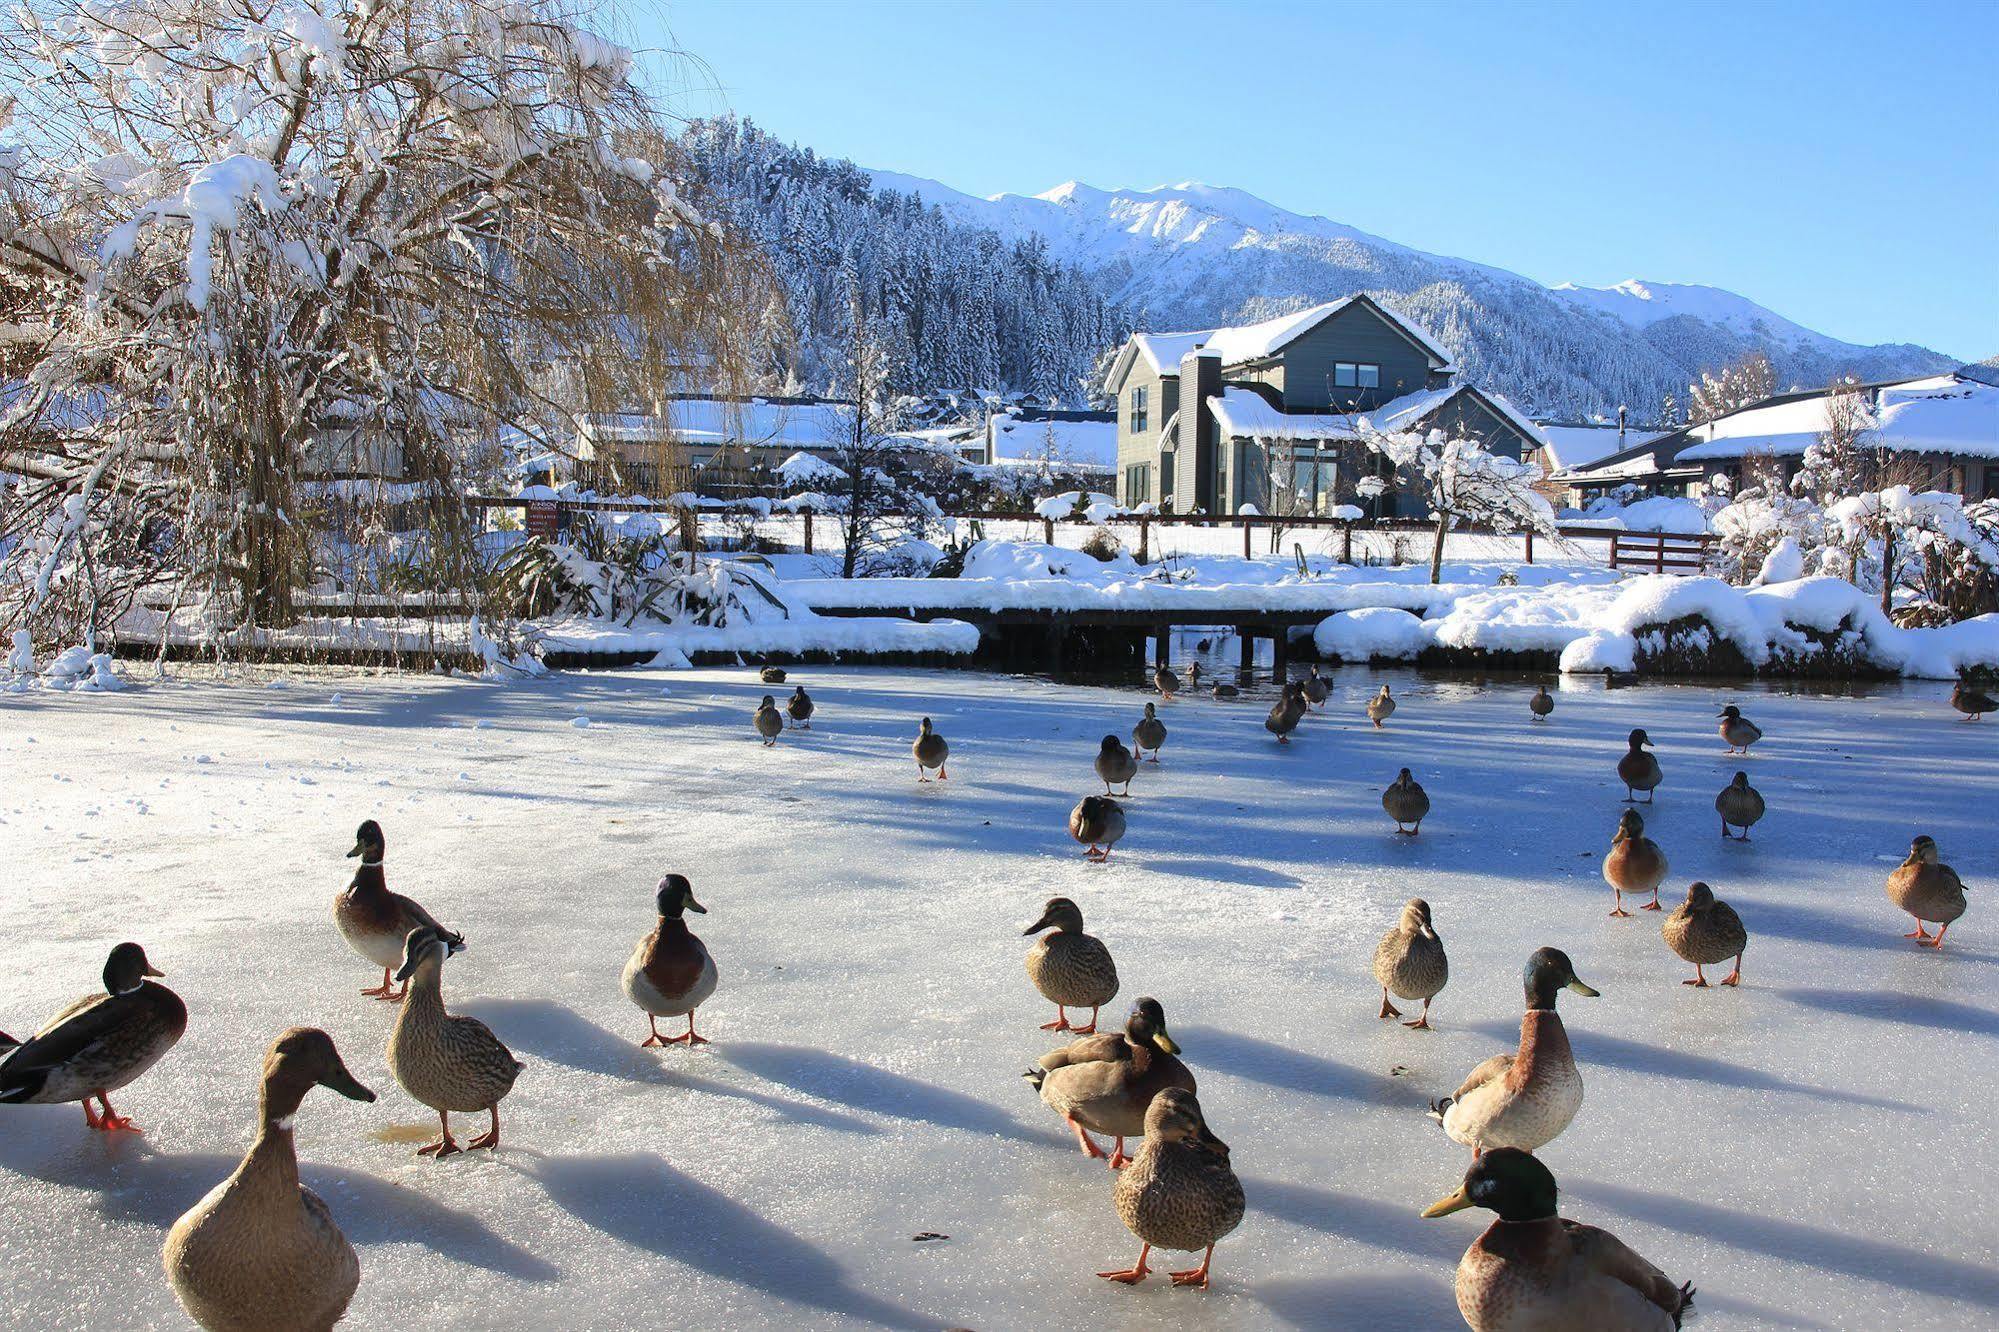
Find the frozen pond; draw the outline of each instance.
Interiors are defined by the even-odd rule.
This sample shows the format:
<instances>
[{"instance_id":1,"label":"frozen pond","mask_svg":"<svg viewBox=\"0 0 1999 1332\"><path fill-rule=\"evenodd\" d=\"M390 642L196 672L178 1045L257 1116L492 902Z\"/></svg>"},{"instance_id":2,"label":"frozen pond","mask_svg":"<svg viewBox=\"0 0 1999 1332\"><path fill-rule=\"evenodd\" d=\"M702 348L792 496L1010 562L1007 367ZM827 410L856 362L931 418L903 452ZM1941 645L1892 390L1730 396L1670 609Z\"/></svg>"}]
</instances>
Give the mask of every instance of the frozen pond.
<instances>
[{"instance_id":1,"label":"frozen pond","mask_svg":"<svg viewBox=\"0 0 1999 1332\"><path fill-rule=\"evenodd\" d=\"M1852 695L1755 687L1564 685L1551 724L1529 725L1524 685L1342 670L1331 706L1282 749L1261 728L1266 702L1170 704L1164 762L1139 774L1127 838L1107 867L1086 865L1064 828L1103 733L1128 735L1144 701L1130 690L956 672L799 668L821 707L813 730L760 749L747 722L762 687L749 669L585 674L505 687L418 677L291 675L285 685L180 683L108 696L0 699L0 922L10 947L0 1026L18 1035L94 984L110 944L139 938L193 1013L181 1046L114 1101L149 1131L107 1142L73 1106L0 1108L0 1297L16 1326L184 1326L157 1264L164 1227L232 1168L250 1138L261 1052L289 1024L325 1026L378 1103L313 1093L297 1121L304 1171L362 1254L352 1327L886 1326L1007 1328L1454 1327L1453 1266L1489 1214L1419 1220L1469 1161L1422 1110L1518 1034L1521 964L1537 945L1561 946L1602 999L1561 998L1588 1092L1575 1124L1540 1153L1562 1185L1564 1215L1608 1227L1678 1280L1695 1283L1702 1328L1958 1328L1999 1323L1999 1206L1991 1106L1999 1096L1998 725L1959 725L1942 684L1900 683ZM1212 1292L1112 1286L1091 1276L1137 1252L1110 1205L1110 1182L1018 1076L1050 1041L1019 933L1052 894L1072 896L1116 956L1128 1001L1158 995L1249 1193L1249 1217L1216 1252ZM346 950L327 916L363 817L385 825L388 877L471 941L445 971L446 1002L485 1019L525 1062L498 1155L416 1160L411 1136L435 1124L383 1065L391 1010L355 994L380 977ZM1672 860L1669 898L1698 876L1741 911L1751 934L1741 990L1688 990L1651 914L1615 921L1598 867L1622 805L1613 765L1634 725L1655 738L1667 778L1647 821ZM694 920L722 970L699 1052L639 1050L647 1026L617 984L664 872L684 871L711 913ZM1368 958L1408 896L1430 900L1453 975L1423 1033L1378 1020ZM1932 834L1970 887L1971 907L1940 954L1912 946L1881 885L1916 833ZM1711 800L1741 766L1772 807L1747 845L1721 841ZM1392 836L1379 791L1408 765L1436 805L1416 840ZM918 785L906 746L923 714L952 742L949 784ZM1747 762L1724 756L1713 714L1733 699L1769 734ZM1383 732L1368 727L1360 705L1386 679L1403 705Z\"/></svg>"}]
</instances>

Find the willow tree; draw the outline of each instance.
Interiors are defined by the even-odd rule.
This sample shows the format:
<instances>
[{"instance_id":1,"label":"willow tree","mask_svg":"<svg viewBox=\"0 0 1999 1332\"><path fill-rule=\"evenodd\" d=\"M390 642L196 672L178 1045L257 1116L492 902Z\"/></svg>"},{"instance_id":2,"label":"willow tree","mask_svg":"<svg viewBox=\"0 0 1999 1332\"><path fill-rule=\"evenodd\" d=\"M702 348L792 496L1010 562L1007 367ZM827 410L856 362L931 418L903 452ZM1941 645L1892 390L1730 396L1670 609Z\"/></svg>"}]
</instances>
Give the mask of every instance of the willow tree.
<instances>
[{"instance_id":1,"label":"willow tree","mask_svg":"<svg viewBox=\"0 0 1999 1332\"><path fill-rule=\"evenodd\" d=\"M10 372L0 402L1 559L0 628L27 623L48 637L100 629L134 600L201 606L223 631L285 623L315 555L302 478L355 471L396 476L428 545L428 573L440 590L473 585L461 477L473 448L508 434L558 444L577 410L652 408L695 367L712 382L741 352L745 277L739 251L686 190L666 118L634 76L634 54L592 30L590 11L554 0L158 0L28 1L0 26L0 318Z\"/></svg>"}]
</instances>

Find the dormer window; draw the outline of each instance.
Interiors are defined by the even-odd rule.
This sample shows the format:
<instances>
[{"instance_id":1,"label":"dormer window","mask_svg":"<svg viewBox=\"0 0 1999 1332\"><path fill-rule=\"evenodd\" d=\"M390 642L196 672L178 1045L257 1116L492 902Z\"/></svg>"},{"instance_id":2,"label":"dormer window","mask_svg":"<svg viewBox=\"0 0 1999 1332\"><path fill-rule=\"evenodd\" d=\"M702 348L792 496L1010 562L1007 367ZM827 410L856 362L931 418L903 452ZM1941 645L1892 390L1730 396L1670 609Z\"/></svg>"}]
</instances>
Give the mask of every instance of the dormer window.
<instances>
[{"instance_id":1,"label":"dormer window","mask_svg":"<svg viewBox=\"0 0 1999 1332\"><path fill-rule=\"evenodd\" d=\"M1131 389L1129 397L1129 428L1132 433L1144 433L1149 428L1148 397L1148 385L1138 385Z\"/></svg>"},{"instance_id":2,"label":"dormer window","mask_svg":"<svg viewBox=\"0 0 1999 1332\"><path fill-rule=\"evenodd\" d=\"M1359 389L1375 389L1380 387L1380 365L1373 363L1335 362L1334 386L1338 388Z\"/></svg>"}]
</instances>

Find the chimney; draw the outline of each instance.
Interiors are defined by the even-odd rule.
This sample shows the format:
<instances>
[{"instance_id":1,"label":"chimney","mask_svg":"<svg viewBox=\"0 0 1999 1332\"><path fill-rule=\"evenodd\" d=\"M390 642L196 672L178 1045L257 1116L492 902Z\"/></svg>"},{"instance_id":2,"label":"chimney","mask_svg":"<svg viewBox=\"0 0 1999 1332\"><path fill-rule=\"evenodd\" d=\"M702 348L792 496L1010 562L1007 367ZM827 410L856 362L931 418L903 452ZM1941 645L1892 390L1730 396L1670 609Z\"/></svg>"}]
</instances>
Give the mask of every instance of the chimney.
<instances>
[{"instance_id":1,"label":"chimney","mask_svg":"<svg viewBox=\"0 0 1999 1332\"><path fill-rule=\"evenodd\" d=\"M1212 514L1217 512L1216 477L1216 431L1209 399L1222 393L1221 354L1198 345L1183 357L1180 364L1179 419L1179 457L1176 463L1175 490L1184 502ZM1194 483L1191 493L1187 485L1190 468Z\"/></svg>"},{"instance_id":2,"label":"chimney","mask_svg":"<svg viewBox=\"0 0 1999 1332\"><path fill-rule=\"evenodd\" d=\"M1627 407L1621 404L1618 411L1618 445L1621 450L1626 429L1627 417Z\"/></svg>"}]
</instances>

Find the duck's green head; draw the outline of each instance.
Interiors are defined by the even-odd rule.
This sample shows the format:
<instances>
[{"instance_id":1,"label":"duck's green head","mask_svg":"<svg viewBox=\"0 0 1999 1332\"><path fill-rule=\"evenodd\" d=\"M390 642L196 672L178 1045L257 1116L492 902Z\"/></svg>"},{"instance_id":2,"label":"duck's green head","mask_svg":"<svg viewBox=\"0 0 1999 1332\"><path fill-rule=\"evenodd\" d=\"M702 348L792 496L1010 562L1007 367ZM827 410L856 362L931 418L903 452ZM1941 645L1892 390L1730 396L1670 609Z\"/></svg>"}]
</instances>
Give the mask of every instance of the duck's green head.
<instances>
[{"instance_id":1,"label":"duck's green head","mask_svg":"<svg viewBox=\"0 0 1999 1332\"><path fill-rule=\"evenodd\" d=\"M425 962L433 958L441 963L443 959L465 949L461 936L447 934L428 926L420 926L411 930L405 941L403 960L395 975L397 981L405 981Z\"/></svg>"},{"instance_id":2,"label":"duck's green head","mask_svg":"<svg viewBox=\"0 0 1999 1332\"><path fill-rule=\"evenodd\" d=\"M1626 808L1620 815L1614 841L1621 841L1641 838L1644 833L1644 821L1635 809Z\"/></svg>"},{"instance_id":3,"label":"duck's green head","mask_svg":"<svg viewBox=\"0 0 1999 1332\"><path fill-rule=\"evenodd\" d=\"M671 918L681 917L684 911L690 910L705 915L708 910L695 899L690 882L685 876L676 873L667 875L659 881L656 892L656 904L659 916Z\"/></svg>"},{"instance_id":4,"label":"duck's green head","mask_svg":"<svg viewBox=\"0 0 1999 1332\"><path fill-rule=\"evenodd\" d=\"M1148 1138L1161 1141L1188 1143L1224 1156L1228 1156L1229 1148L1208 1127L1201 1107L1194 1093L1182 1088L1169 1088L1155 1095L1147 1109L1144 1121L1144 1132Z\"/></svg>"},{"instance_id":5,"label":"duck's green head","mask_svg":"<svg viewBox=\"0 0 1999 1332\"><path fill-rule=\"evenodd\" d=\"M1080 932L1084 927L1083 917L1078 906L1070 899L1063 897L1053 897L1046 902L1042 915L1036 922L1023 931L1023 937L1033 935L1043 930L1051 928L1066 932Z\"/></svg>"},{"instance_id":6,"label":"duck's green head","mask_svg":"<svg viewBox=\"0 0 1999 1332\"><path fill-rule=\"evenodd\" d=\"M1554 1010L1556 1006L1556 994L1563 987L1587 997L1599 997L1599 992L1581 981L1576 975L1568 956L1560 950L1545 946L1532 954L1524 970L1524 980L1528 1009Z\"/></svg>"},{"instance_id":7,"label":"duck's green head","mask_svg":"<svg viewBox=\"0 0 1999 1332\"><path fill-rule=\"evenodd\" d=\"M295 1110L306 1089L314 1085L324 1086L350 1099L362 1102L375 1102L376 1094L351 1075L328 1033L318 1028L298 1027L283 1032L268 1050L263 1072L267 1104L278 1092L288 1092L289 1107L280 1113Z\"/></svg>"},{"instance_id":8,"label":"duck's green head","mask_svg":"<svg viewBox=\"0 0 1999 1332\"><path fill-rule=\"evenodd\" d=\"M383 832L376 820L370 819L361 823L357 831L354 846L347 854L348 859L358 857L366 861L381 861L386 843Z\"/></svg>"},{"instance_id":9,"label":"duck's green head","mask_svg":"<svg viewBox=\"0 0 1999 1332\"><path fill-rule=\"evenodd\" d=\"M103 972L103 981L107 993L113 995L125 994L139 988L148 977L163 977L164 973L151 966L141 945L133 942L124 942L114 947L107 959Z\"/></svg>"},{"instance_id":10,"label":"duck's green head","mask_svg":"<svg viewBox=\"0 0 1999 1332\"><path fill-rule=\"evenodd\" d=\"M1423 1210L1422 1217L1433 1218L1478 1206L1496 1212L1501 1220L1515 1222L1541 1220L1557 1215L1557 1186L1551 1172L1531 1154L1515 1148L1501 1147L1485 1151L1467 1171L1460 1189Z\"/></svg>"},{"instance_id":11,"label":"duck's green head","mask_svg":"<svg viewBox=\"0 0 1999 1332\"><path fill-rule=\"evenodd\" d=\"M1135 1003L1125 1025L1126 1038L1130 1044L1144 1048L1154 1048L1173 1055L1181 1054L1181 1049L1168 1032L1162 1006L1156 999L1145 997Z\"/></svg>"},{"instance_id":12,"label":"duck's green head","mask_svg":"<svg viewBox=\"0 0 1999 1332\"><path fill-rule=\"evenodd\" d=\"M1724 707L1716 716L1732 720L1739 720L1741 715L1738 705L1731 704Z\"/></svg>"}]
</instances>

